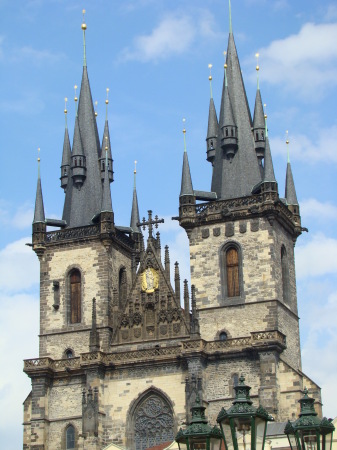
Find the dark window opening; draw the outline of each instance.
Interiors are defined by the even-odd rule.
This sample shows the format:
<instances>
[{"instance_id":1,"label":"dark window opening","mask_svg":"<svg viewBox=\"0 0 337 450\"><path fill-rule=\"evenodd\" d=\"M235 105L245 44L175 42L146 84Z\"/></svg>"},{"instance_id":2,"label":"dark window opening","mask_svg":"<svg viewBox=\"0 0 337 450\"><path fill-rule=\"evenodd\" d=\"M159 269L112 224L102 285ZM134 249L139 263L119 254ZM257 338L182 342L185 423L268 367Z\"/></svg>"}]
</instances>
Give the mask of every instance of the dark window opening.
<instances>
[{"instance_id":1,"label":"dark window opening","mask_svg":"<svg viewBox=\"0 0 337 450\"><path fill-rule=\"evenodd\" d=\"M81 275L78 269L74 269L70 274L70 323L77 323L81 322Z\"/></svg>"},{"instance_id":2,"label":"dark window opening","mask_svg":"<svg viewBox=\"0 0 337 450\"><path fill-rule=\"evenodd\" d=\"M226 341L228 338L227 333L223 331L222 331L219 336L219 339L222 341Z\"/></svg>"},{"instance_id":3,"label":"dark window opening","mask_svg":"<svg viewBox=\"0 0 337 450\"><path fill-rule=\"evenodd\" d=\"M73 358L74 354L73 356L73 351L71 349L67 349L69 350L66 350L65 355L67 359L69 359Z\"/></svg>"},{"instance_id":4,"label":"dark window opening","mask_svg":"<svg viewBox=\"0 0 337 450\"><path fill-rule=\"evenodd\" d=\"M125 268L121 268L119 272L119 303L121 307L125 302L127 297L127 283L126 270Z\"/></svg>"},{"instance_id":5,"label":"dark window opening","mask_svg":"<svg viewBox=\"0 0 337 450\"><path fill-rule=\"evenodd\" d=\"M69 425L66 430L66 450L70 450L75 449L75 430L73 426L71 425Z\"/></svg>"}]
</instances>

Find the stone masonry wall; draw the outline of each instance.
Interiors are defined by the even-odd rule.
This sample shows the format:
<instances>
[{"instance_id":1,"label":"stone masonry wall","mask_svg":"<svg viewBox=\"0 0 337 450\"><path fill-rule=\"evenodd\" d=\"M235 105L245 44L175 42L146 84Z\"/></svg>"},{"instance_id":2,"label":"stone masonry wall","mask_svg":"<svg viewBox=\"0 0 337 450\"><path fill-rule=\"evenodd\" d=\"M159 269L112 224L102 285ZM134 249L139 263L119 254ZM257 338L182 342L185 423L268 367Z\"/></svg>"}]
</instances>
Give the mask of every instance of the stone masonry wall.
<instances>
[{"instance_id":1,"label":"stone masonry wall","mask_svg":"<svg viewBox=\"0 0 337 450\"><path fill-rule=\"evenodd\" d=\"M112 246L108 252L99 239L93 239L72 243L68 242L60 245L47 247L41 262L40 307L40 357L49 356L56 359L61 358L67 348L71 348L77 357L80 353L89 351L89 333L92 321L92 298L96 297L97 319L97 327L108 326L109 301L112 297L112 289L118 287L118 275L120 267L125 266L129 287L131 283L131 265L130 258ZM81 323L75 324L69 324L69 273L73 268L77 268L81 271L82 295L82 312ZM54 309L54 295L53 284L54 280L59 283L59 309ZM101 345L103 350L107 350L109 343L107 338ZM102 332L101 341L104 334Z\"/></svg>"}]
</instances>

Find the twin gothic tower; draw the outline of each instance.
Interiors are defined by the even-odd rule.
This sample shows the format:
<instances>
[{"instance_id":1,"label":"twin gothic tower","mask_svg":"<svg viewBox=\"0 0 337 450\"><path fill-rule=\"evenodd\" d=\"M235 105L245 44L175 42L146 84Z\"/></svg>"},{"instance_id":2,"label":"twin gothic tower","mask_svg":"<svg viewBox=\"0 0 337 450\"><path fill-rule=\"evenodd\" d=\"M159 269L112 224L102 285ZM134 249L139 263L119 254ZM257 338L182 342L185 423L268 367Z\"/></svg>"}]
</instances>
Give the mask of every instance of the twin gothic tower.
<instances>
[{"instance_id":1,"label":"twin gothic tower","mask_svg":"<svg viewBox=\"0 0 337 450\"><path fill-rule=\"evenodd\" d=\"M136 187L134 183L130 227L115 224L110 190L113 174L112 150L107 119L100 144L85 58L72 147L66 126L61 167L61 186L65 192L63 217L59 220L45 218L40 175L38 180L33 228L32 245L40 261L40 349L38 358L25 360L24 371L31 378L32 389L24 404L24 450L84 449L91 450L122 448L144 450L165 442L172 442L179 427L190 420L189 410L198 394L206 408L210 423L214 424L221 407L227 408L233 401L234 388L242 372L252 387L252 401L263 405L280 422L297 415L297 401L305 384L320 404L320 388L301 371L301 362L294 259L294 245L302 230L299 210L290 163L287 167L285 198L280 198L274 173L265 115L260 90L257 89L253 121L250 112L233 35L230 30L219 118L212 97L210 101L206 142L207 158L213 168L210 192L194 190L186 149L184 153L178 219L189 238L191 288L185 279L181 287L178 262L174 266L173 284L168 246L162 253L160 235L153 230L161 221L149 211L148 220L140 223ZM48 226L58 227L58 231L47 231ZM147 237L143 235L142 227L148 227Z\"/></svg>"}]
</instances>

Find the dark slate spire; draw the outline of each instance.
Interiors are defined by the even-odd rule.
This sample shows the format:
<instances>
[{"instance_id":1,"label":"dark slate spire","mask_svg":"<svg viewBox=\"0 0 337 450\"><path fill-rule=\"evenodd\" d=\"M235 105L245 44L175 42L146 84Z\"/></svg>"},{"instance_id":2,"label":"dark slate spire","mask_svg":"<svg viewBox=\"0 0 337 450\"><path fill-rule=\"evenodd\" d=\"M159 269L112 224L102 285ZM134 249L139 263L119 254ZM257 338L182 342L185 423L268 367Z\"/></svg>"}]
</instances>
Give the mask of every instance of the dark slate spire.
<instances>
[{"instance_id":1,"label":"dark slate spire","mask_svg":"<svg viewBox=\"0 0 337 450\"><path fill-rule=\"evenodd\" d=\"M223 93L221 106L219 126L221 139L221 146L225 152L226 158L231 161L235 154L238 148L237 143L237 129L233 114L231 103L228 90L227 77L227 64L225 64L225 84Z\"/></svg>"},{"instance_id":2,"label":"dark slate spire","mask_svg":"<svg viewBox=\"0 0 337 450\"><path fill-rule=\"evenodd\" d=\"M288 205L298 205L298 202L295 187L290 161L288 159L286 174L285 196Z\"/></svg>"},{"instance_id":3,"label":"dark slate spire","mask_svg":"<svg viewBox=\"0 0 337 450\"><path fill-rule=\"evenodd\" d=\"M252 188L261 181L261 175L252 137L252 122L238 57L232 31L230 24L226 63L227 68L224 81L221 105L221 113L225 106L225 100L228 94L232 110L234 122L237 128L237 136L238 148L233 158L227 158L218 143L214 164L211 191L216 192L218 199L224 199L247 196L251 194ZM220 128L223 119L220 116Z\"/></svg>"},{"instance_id":4,"label":"dark slate spire","mask_svg":"<svg viewBox=\"0 0 337 450\"><path fill-rule=\"evenodd\" d=\"M110 183L113 182L113 162L111 150L111 146L109 130L108 119L108 105L109 101L108 98L109 88L107 88L107 97L105 101L106 105L106 114L104 130L102 142L100 161L101 175L102 181L104 178L106 153L106 149L108 153L108 167L109 177Z\"/></svg>"},{"instance_id":5,"label":"dark slate spire","mask_svg":"<svg viewBox=\"0 0 337 450\"><path fill-rule=\"evenodd\" d=\"M81 188L85 180L86 176L86 159L84 154L83 149L79 127L78 118L76 115L73 143L73 150L71 158L71 166L73 183L76 188L79 189Z\"/></svg>"},{"instance_id":6,"label":"dark slate spire","mask_svg":"<svg viewBox=\"0 0 337 450\"><path fill-rule=\"evenodd\" d=\"M182 175L181 186L180 197L187 195L192 196L194 195L192 182L190 170L187 153L186 146L186 139L185 137L186 131L185 129L183 130L184 136L184 149L183 164Z\"/></svg>"},{"instance_id":7,"label":"dark slate spire","mask_svg":"<svg viewBox=\"0 0 337 450\"><path fill-rule=\"evenodd\" d=\"M132 228L133 232L141 233L141 228L136 224L140 223L139 209L138 205L138 201L136 187L136 162L135 160L134 179L133 195L130 225L131 229Z\"/></svg>"},{"instance_id":8,"label":"dark slate spire","mask_svg":"<svg viewBox=\"0 0 337 450\"><path fill-rule=\"evenodd\" d=\"M265 151L264 164L264 168L263 181L266 182L276 182L273 165L272 159L269 142L267 123L267 119L265 122Z\"/></svg>"},{"instance_id":9,"label":"dark slate spire","mask_svg":"<svg viewBox=\"0 0 337 450\"><path fill-rule=\"evenodd\" d=\"M70 171L71 155L71 151L70 142L67 123L67 106L66 108L67 99L65 99L65 107L64 111L65 115L65 129L63 149L62 157L61 170L61 176L60 178L61 182L61 186L65 192L70 179Z\"/></svg>"},{"instance_id":10,"label":"dark slate spire","mask_svg":"<svg viewBox=\"0 0 337 450\"><path fill-rule=\"evenodd\" d=\"M44 205L43 200L41 181L40 172L40 158L38 158L38 175L37 186L36 195L35 208L34 215L33 224L38 223L44 223L45 221Z\"/></svg>"},{"instance_id":11,"label":"dark slate spire","mask_svg":"<svg viewBox=\"0 0 337 450\"><path fill-rule=\"evenodd\" d=\"M262 159L264 157L265 145L265 125L263 105L262 101L261 94L259 86L256 93L255 105L254 110L253 129L255 145L256 154L258 158L261 167Z\"/></svg>"},{"instance_id":12,"label":"dark slate spire","mask_svg":"<svg viewBox=\"0 0 337 450\"><path fill-rule=\"evenodd\" d=\"M102 202L101 207L101 212L112 212L112 203L111 198L110 183L108 169L108 158L107 154L108 152L106 150L106 155L105 174L103 184Z\"/></svg>"},{"instance_id":13,"label":"dark slate spire","mask_svg":"<svg viewBox=\"0 0 337 450\"><path fill-rule=\"evenodd\" d=\"M206 140L207 150L207 160L213 164L216 149L218 132L218 123L217 116L214 103L212 89L212 76L210 73L209 77L210 85L210 102L209 106L208 127ZM209 64L210 71L213 65Z\"/></svg>"},{"instance_id":14,"label":"dark slate spire","mask_svg":"<svg viewBox=\"0 0 337 450\"><path fill-rule=\"evenodd\" d=\"M84 62L83 71L78 109L78 131L75 124L75 133L79 132L83 152L85 160L86 177L80 189L77 189L74 183L70 183L67 189L63 214L63 218L69 227L76 227L92 224L92 218L97 215L100 211L102 196L102 186L98 161L100 154L100 147L97 127L93 104L86 63L86 57L84 57ZM86 26L83 22L82 27L84 34ZM75 149L73 145L73 155ZM84 47L84 56L85 54L85 45Z\"/></svg>"}]
</instances>

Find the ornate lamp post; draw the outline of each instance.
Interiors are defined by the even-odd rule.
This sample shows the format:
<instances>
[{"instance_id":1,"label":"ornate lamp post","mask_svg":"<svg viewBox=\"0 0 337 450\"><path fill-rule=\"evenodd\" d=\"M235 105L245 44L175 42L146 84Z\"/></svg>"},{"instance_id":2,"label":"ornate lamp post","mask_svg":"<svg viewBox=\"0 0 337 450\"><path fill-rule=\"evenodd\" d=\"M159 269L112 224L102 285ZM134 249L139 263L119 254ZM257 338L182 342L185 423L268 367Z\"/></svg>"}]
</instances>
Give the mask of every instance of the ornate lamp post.
<instances>
[{"instance_id":1,"label":"ornate lamp post","mask_svg":"<svg viewBox=\"0 0 337 450\"><path fill-rule=\"evenodd\" d=\"M241 374L238 385L234 387L236 396L232 406L226 411L223 407L217 417L217 421L220 425L226 448L226 450L264 450L267 421L274 420L261 405L257 408L253 406L249 395L250 387L244 384L244 378Z\"/></svg>"},{"instance_id":2,"label":"ornate lamp post","mask_svg":"<svg viewBox=\"0 0 337 450\"><path fill-rule=\"evenodd\" d=\"M292 423L289 420L286 426L284 432L287 436L292 450L331 450L333 432L335 428L330 419L325 418L321 419L318 418L314 408L314 399L308 396L308 390L304 389L304 396L299 400L301 409L298 419Z\"/></svg>"},{"instance_id":3,"label":"ornate lamp post","mask_svg":"<svg viewBox=\"0 0 337 450\"><path fill-rule=\"evenodd\" d=\"M201 406L199 396L197 396L195 404L191 409L192 417L190 424L185 430L180 429L175 439L179 446L179 450L220 450L222 439L221 431L217 426L212 427L208 425L208 422L205 416L205 407Z\"/></svg>"}]
</instances>

